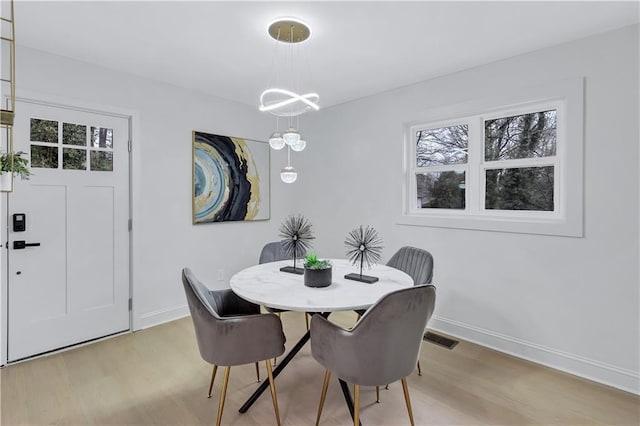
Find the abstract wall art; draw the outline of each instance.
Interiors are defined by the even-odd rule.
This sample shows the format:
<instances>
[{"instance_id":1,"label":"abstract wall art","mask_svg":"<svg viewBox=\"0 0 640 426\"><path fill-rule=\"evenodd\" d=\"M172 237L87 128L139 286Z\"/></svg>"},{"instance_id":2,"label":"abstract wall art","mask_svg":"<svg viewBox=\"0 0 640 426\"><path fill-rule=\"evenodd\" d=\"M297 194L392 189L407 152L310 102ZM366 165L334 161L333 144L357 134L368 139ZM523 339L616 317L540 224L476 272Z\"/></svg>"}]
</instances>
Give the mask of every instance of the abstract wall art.
<instances>
[{"instance_id":1,"label":"abstract wall art","mask_svg":"<svg viewBox=\"0 0 640 426\"><path fill-rule=\"evenodd\" d=\"M193 131L193 170L192 207L194 224L215 222L267 220L270 215L270 158L269 145L263 142Z\"/></svg>"}]
</instances>

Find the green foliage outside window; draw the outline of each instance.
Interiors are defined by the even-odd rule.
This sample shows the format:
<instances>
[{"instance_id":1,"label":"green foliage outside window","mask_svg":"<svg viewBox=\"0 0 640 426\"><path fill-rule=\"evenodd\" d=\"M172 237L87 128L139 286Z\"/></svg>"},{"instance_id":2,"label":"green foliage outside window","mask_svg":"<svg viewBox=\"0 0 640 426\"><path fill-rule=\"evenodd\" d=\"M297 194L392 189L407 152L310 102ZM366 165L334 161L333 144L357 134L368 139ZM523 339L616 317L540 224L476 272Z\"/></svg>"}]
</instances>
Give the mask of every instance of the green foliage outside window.
<instances>
[{"instance_id":1,"label":"green foliage outside window","mask_svg":"<svg viewBox=\"0 0 640 426\"><path fill-rule=\"evenodd\" d=\"M39 142L58 143L58 121L46 120L32 118L30 121L30 140L33 142Z\"/></svg>"}]
</instances>

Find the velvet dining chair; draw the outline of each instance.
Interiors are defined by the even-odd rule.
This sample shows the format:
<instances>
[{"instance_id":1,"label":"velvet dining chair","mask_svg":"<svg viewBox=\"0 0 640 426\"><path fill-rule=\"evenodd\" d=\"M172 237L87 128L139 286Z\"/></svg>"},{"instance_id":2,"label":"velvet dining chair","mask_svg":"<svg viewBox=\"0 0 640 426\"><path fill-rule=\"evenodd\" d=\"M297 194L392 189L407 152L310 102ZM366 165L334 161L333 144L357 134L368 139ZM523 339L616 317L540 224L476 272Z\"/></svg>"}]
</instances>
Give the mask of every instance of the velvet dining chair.
<instances>
[{"instance_id":1,"label":"velvet dining chair","mask_svg":"<svg viewBox=\"0 0 640 426\"><path fill-rule=\"evenodd\" d=\"M353 328L349 329L338 326L320 315L313 315L311 322L311 352L314 359L324 366L326 370L317 414L316 425L319 423L326 396L329 380L332 373L345 382L354 384L354 426L359 425L360 386L378 386L401 380L410 423L414 426L414 420L406 378L415 367L419 355L425 328L434 311L436 294L436 288L431 285L419 285L395 291L384 296L365 312Z\"/></svg>"},{"instance_id":2,"label":"velvet dining chair","mask_svg":"<svg viewBox=\"0 0 640 426\"><path fill-rule=\"evenodd\" d=\"M280 422L276 390L272 372L271 359L283 354L285 340L280 319L275 314L260 314L259 306L245 300L236 295L230 289L211 291L197 279L190 269L186 268L182 272L182 281L195 330L196 338L200 354L203 359L214 366L209 391L210 396L218 366L226 366L219 402L216 426L221 423L231 366L254 363L265 360L276 420L279 426Z\"/></svg>"},{"instance_id":3,"label":"velvet dining chair","mask_svg":"<svg viewBox=\"0 0 640 426\"><path fill-rule=\"evenodd\" d=\"M432 282L434 263L432 254L426 250L409 246L404 246L395 253L387 263L387 265L400 270L408 274L413 279L414 285L430 284ZM418 359L417 365L418 373L421 377L422 373L420 363ZM356 310L359 317L364 314L365 310Z\"/></svg>"}]
</instances>

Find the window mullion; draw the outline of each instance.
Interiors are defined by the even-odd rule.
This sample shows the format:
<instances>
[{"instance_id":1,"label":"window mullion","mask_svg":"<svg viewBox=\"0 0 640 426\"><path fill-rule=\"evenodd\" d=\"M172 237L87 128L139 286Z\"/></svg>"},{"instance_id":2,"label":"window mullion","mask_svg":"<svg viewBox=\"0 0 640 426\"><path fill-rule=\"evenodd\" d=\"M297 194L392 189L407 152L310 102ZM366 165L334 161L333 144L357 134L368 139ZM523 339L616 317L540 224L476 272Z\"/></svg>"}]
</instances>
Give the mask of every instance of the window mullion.
<instances>
[{"instance_id":1,"label":"window mullion","mask_svg":"<svg viewBox=\"0 0 640 426\"><path fill-rule=\"evenodd\" d=\"M472 214L478 214L480 210L479 208L481 201L482 188L481 188L484 177L480 174L481 170L482 154L482 120L480 116L476 116L469 121L468 168L466 178L467 200L467 207L466 211Z\"/></svg>"}]
</instances>

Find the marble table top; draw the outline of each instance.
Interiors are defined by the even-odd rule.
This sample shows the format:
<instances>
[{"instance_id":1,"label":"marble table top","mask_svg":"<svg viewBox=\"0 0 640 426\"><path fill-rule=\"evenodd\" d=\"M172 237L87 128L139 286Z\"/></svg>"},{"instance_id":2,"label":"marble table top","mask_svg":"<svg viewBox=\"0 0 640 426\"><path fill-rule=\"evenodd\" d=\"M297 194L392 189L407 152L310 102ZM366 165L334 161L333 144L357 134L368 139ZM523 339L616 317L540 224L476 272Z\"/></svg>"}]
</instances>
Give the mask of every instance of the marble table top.
<instances>
[{"instance_id":1,"label":"marble table top","mask_svg":"<svg viewBox=\"0 0 640 426\"><path fill-rule=\"evenodd\" d=\"M376 265L368 270L364 270L362 274L378 277L379 281L371 284L345 279L344 275L351 273L359 273L359 268L353 266L347 259L331 259L333 269L331 286L321 288L311 288L304 285L303 276L279 271L281 267L294 265L291 260L267 263L246 268L231 277L230 288L239 296L257 304L286 310L310 312L327 312L360 309L366 309L387 293L403 288L413 286L413 280L409 275L397 269L383 265Z\"/></svg>"}]
</instances>

